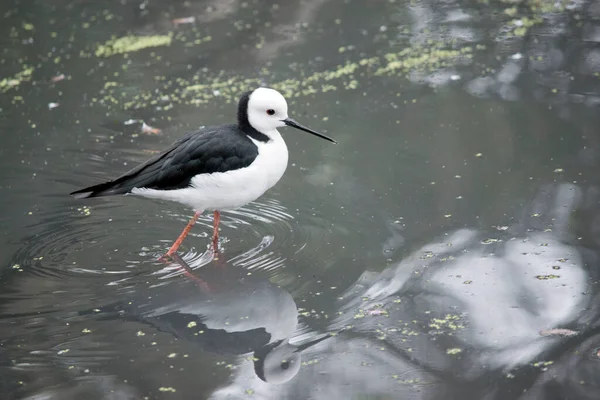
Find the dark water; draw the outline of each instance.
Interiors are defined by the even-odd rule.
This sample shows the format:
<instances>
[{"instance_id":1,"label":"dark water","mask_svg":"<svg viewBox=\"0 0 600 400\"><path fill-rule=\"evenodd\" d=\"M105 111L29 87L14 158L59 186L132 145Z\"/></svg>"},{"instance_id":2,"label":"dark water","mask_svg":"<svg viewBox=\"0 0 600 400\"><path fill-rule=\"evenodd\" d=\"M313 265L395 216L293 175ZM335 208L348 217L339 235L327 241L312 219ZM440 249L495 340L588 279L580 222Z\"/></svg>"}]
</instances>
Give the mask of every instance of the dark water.
<instances>
[{"instance_id":1,"label":"dark water","mask_svg":"<svg viewBox=\"0 0 600 400\"><path fill-rule=\"evenodd\" d=\"M4 1L0 5L1 240L0 245L0 399L523 399L600 399L600 321L598 273L600 234L600 3L592 1L334 1L318 0L271 2L231 0L205 1ZM165 264L158 261L192 214L181 206L131 198L76 201L67 192L116 176L198 126L232 121L238 94L263 83L286 93L292 117L339 140L337 147L296 132L285 132L291 162L284 178L259 201L223 217L220 255L209 250L212 217L204 216L180 250L181 258ZM142 121L162 133L143 132ZM192 24L172 22L194 16Z\"/></svg>"}]
</instances>

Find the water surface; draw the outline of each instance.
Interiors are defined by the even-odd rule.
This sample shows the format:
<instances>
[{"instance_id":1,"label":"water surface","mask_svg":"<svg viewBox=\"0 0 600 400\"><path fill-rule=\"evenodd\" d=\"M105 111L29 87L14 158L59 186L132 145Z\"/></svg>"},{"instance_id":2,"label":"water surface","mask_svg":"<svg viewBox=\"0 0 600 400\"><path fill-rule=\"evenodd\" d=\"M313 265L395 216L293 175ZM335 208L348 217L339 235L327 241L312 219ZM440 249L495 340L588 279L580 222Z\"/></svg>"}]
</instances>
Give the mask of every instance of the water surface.
<instances>
[{"instance_id":1,"label":"water surface","mask_svg":"<svg viewBox=\"0 0 600 400\"><path fill-rule=\"evenodd\" d=\"M600 7L594 1L287 1L277 5L256 1L13 1L0 4L0 38L1 224L0 393L5 399L139 399L143 398L270 399L598 399L598 253L600 249L600 133ZM203 216L179 251L180 258L167 263L158 262L192 214L182 206L128 197L79 201L66 195L75 189L115 177L165 147L183 133L205 125L232 122L239 94L260 84L275 87L288 97L291 117L338 140L337 147L299 132L284 131L291 162L283 179L257 202L223 216L219 255L209 250L212 216Z\"/></svg>"}]
</instances>

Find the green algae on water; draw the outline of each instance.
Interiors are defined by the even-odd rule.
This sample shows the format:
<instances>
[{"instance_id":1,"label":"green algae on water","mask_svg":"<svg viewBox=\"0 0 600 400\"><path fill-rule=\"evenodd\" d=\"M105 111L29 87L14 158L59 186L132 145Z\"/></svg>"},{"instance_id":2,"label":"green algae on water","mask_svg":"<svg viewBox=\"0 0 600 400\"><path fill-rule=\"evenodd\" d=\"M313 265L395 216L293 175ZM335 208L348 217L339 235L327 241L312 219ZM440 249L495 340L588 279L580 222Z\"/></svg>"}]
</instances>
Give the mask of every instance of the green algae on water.
<instances>
[{"instance_id":1,"label":"green algae on water","mask_svg":"<svg viewBox=\"0 0 600 400\"><path fill-rule=\"evenodd\" d=\"M13 77L4 78L0 80L0 92L4 93L12 89L18 87L22 83L30 80L35 68L27 66L23 66L23 70L17 73Z\"/></svg>"},{"instance_id":2,"label":"green algae on water","mask_svg":"<svg viewBox=\"0 0 600 400\"><path fill-rule=\"evenodd\" d=\"M118 54L123 54L137 51L148 48L167 46L171 45L173 36L171 32L166 35L142 36L127 36L118 38L114 38L96 47L95 54L98 57L109 57Z\"/></svg>"}]
</instances>

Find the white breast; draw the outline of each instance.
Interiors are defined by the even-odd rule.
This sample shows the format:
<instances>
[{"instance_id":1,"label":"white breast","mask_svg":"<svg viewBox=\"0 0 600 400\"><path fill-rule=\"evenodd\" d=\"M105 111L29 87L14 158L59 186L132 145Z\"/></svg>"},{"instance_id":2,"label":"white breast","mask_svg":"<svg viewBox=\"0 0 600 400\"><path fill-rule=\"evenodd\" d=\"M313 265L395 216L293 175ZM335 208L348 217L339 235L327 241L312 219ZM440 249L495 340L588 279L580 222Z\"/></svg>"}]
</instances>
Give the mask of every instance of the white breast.
<instances>
[{"instance_id":1,"label":"white breast","mask_svg":"<svg viewBox=\"0 0 600 400\"><path fill-rule=\"evenodd\" d=\"M266 143L251 139L258 148L258 155L249 167L226 172L196 175L191 181L191 187L180 189L164 191L144 188L136 188L132 190L132 194L153 198L174 201L187 205L198 211L209 210L230 210L239 208L257 199L280 180L286 170L288 161L288 152L286 144L277 130L268 134L271 139Z\"/></svg>"}]
</instances>

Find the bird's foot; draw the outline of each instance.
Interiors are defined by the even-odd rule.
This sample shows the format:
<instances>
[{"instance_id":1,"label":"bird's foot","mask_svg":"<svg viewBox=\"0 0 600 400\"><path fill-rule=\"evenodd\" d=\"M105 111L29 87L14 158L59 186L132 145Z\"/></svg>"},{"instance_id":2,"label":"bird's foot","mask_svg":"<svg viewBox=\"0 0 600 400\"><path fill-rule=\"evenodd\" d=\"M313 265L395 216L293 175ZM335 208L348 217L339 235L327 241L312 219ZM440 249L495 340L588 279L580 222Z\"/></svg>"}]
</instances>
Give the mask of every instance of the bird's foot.
<instances>
[{"instance_id":1,"label":"bird's foot","mask_svg":"<svg viewBox=\"0 0 600 400\"><path fill-rule=\"evenodd\" d=\"M168 252L166 253L157 259L157 261L163 262L167 262L167 259L171 257L172 254L171 254Z\"/></svg>"},{"instance_id":2,"label":"bird's foot","mask_svg":"<svg viewBox=\"0 0 600 400\"><path fill-rule=\"evenodd\" d=\"M174 258L171 256L175 255L178 248L178 247L172 246L165 254L158 259L158 261L165 262L170 258Z\"/></svg>"}]
</instances>

